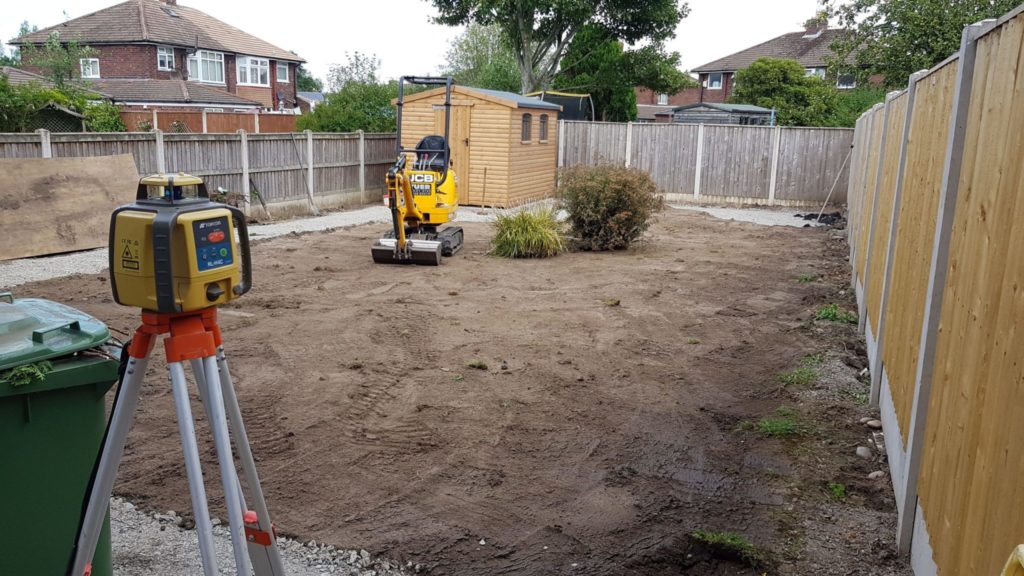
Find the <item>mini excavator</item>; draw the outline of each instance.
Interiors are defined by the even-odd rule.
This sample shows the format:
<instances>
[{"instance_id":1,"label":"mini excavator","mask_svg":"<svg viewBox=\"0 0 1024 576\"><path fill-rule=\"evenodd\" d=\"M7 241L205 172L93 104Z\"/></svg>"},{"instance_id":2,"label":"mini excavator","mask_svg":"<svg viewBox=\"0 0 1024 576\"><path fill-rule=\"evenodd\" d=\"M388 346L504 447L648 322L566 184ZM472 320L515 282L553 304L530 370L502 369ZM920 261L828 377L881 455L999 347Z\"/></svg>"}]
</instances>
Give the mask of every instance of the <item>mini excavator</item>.
<instances>
[{"instance_id":1,"label":"mini excavator","mask_svg":"<svg viewBox=\"0 0 1024 576\"><path fill-rule=\"evenodd\" d=\"M443 256L453 256L463 245L463 229L456 226L439 227L454 220L459 200L457 175L451 165L449 138L452 77L420 77L406 76L399 79L397 106L397 160L387 173L385 204L392 214L392 228L371 247L374 263L440 265ZM402 142L402 116L404 91L406 83L414 85L445 87L444 112L445 122L444 135L430 135L421 139L414 149L404 149ZM410 168L408 161L410 153L414 159Z\"/></svg>"}]
</instances>

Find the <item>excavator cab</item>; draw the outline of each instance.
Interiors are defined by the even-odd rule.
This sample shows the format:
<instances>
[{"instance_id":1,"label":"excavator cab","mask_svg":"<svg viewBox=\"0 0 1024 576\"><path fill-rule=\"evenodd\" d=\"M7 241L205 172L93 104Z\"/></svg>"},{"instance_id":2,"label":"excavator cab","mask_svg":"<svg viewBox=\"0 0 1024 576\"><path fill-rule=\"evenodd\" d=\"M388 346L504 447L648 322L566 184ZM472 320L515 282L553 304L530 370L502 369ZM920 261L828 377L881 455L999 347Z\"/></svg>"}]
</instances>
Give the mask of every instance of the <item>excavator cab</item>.
<instances>
[{"instance_id":1,"label":"excavator cab","mask_svg":"<svg viewBox=\"0 0 1024 576\"><path fill-rule=\"evenodd\" d=\"M443 256L451 256L461 249L464 239L462 227L453 226L439 227L454 220L458 206L458 178L452 165L450 148L448 144L449 134L452 78L448 77L401 77L397 102L397 160L387 173L385 203L392 215L392 227L370 248L374 262L385 263L439 265ZM421 139L412 150L402 147L402 112L405 83L429 86L445 86L445 135L428 135Z\"/></svg>"}]
</instances>

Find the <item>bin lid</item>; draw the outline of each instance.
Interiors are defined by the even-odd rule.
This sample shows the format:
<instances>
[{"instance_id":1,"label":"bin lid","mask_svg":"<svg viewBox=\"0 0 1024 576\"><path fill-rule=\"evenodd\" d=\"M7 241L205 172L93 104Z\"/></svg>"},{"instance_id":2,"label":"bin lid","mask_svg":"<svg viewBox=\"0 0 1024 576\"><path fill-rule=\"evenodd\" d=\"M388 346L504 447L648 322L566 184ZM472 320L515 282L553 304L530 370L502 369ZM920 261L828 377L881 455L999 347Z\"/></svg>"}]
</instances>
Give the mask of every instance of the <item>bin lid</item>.
<instances>
[{"instance_id":1,"label":"bin lid","mask_svg":"<svg viewBox=\"0 0 1024 576\"><path fill-rule=\"evenodd\" d=\"M109 332L105 324L81 311L53 301L33 298L15 299L8 294L0 295L0 370L67 355L101 345L109 339Z\"/></svg>"}]
</instances>

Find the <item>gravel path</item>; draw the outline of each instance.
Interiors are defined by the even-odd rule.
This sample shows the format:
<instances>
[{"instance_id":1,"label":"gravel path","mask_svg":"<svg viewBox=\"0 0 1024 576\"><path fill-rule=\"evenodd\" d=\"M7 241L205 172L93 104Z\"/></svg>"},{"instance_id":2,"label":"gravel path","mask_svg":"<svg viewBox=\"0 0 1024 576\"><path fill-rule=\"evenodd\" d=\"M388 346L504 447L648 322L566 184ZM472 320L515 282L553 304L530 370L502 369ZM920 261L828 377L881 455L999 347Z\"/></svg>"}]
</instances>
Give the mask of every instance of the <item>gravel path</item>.
<instances>
[{"instance_id":1,"label":"gravel path","mask_svg":"<svg viewBox=\"0 0 1024 576\"><path fill-rule=\"evenodd\" d=\"M791 209L737 208L726 208L679 205L671 205L675 209L703 212L720 219L746 222L770 226L780 226L803 227L808 224L812 226L820 226L820 224L798 218L794 215L812 212L816 214L816 210L799 211Z\"/></svg>"},{"instance_id":2,"label":"gravel path","mask_svg":"<svg viewBox=\"0 0 1024 576\"><path fill-rule=\"evenodd\" d=\"M199 553L196 531L180 528L181 518L170 511L164 514L148 515L136 509L134 505L120 498L111 498L111 535L114 575L119 576L165 576L171 574L198 575L203 573ZM279 542L287 576L312 576L333 575L356 576L403 576L417 573L422 568L410 564L404 568L384 560L372 558L366 551L341 550L313 542L304 542L283 538ZM234 574L234 562L229 534L224 526L214 526L219 574Z\"/></svg>"}]
</instances>

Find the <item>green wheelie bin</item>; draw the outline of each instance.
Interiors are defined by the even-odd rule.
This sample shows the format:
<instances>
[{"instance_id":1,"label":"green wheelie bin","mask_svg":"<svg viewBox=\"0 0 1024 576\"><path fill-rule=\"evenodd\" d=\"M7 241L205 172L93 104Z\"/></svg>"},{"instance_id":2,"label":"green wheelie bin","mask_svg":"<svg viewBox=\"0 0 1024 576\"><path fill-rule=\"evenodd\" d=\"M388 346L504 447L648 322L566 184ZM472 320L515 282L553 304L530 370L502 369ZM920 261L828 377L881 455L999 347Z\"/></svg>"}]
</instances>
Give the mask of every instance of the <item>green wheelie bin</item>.
<instances>
[{"instance_id":1,"label":"green wheelie bin","mask_svg":"<svg viewBox=\"0 0 1024 576\"><path fill-rule=\"evenodd\" d=\"M118 378L118 363L100 349L111 337L104 323L65 305L42 299L15 299L7 292L0 294L0 498L0 576L66 576L87 490L105 430L105 395ZM109 517L104 526L92 564L92 576L108 576L112 574Z\"/></svg>"}]
</instances>

